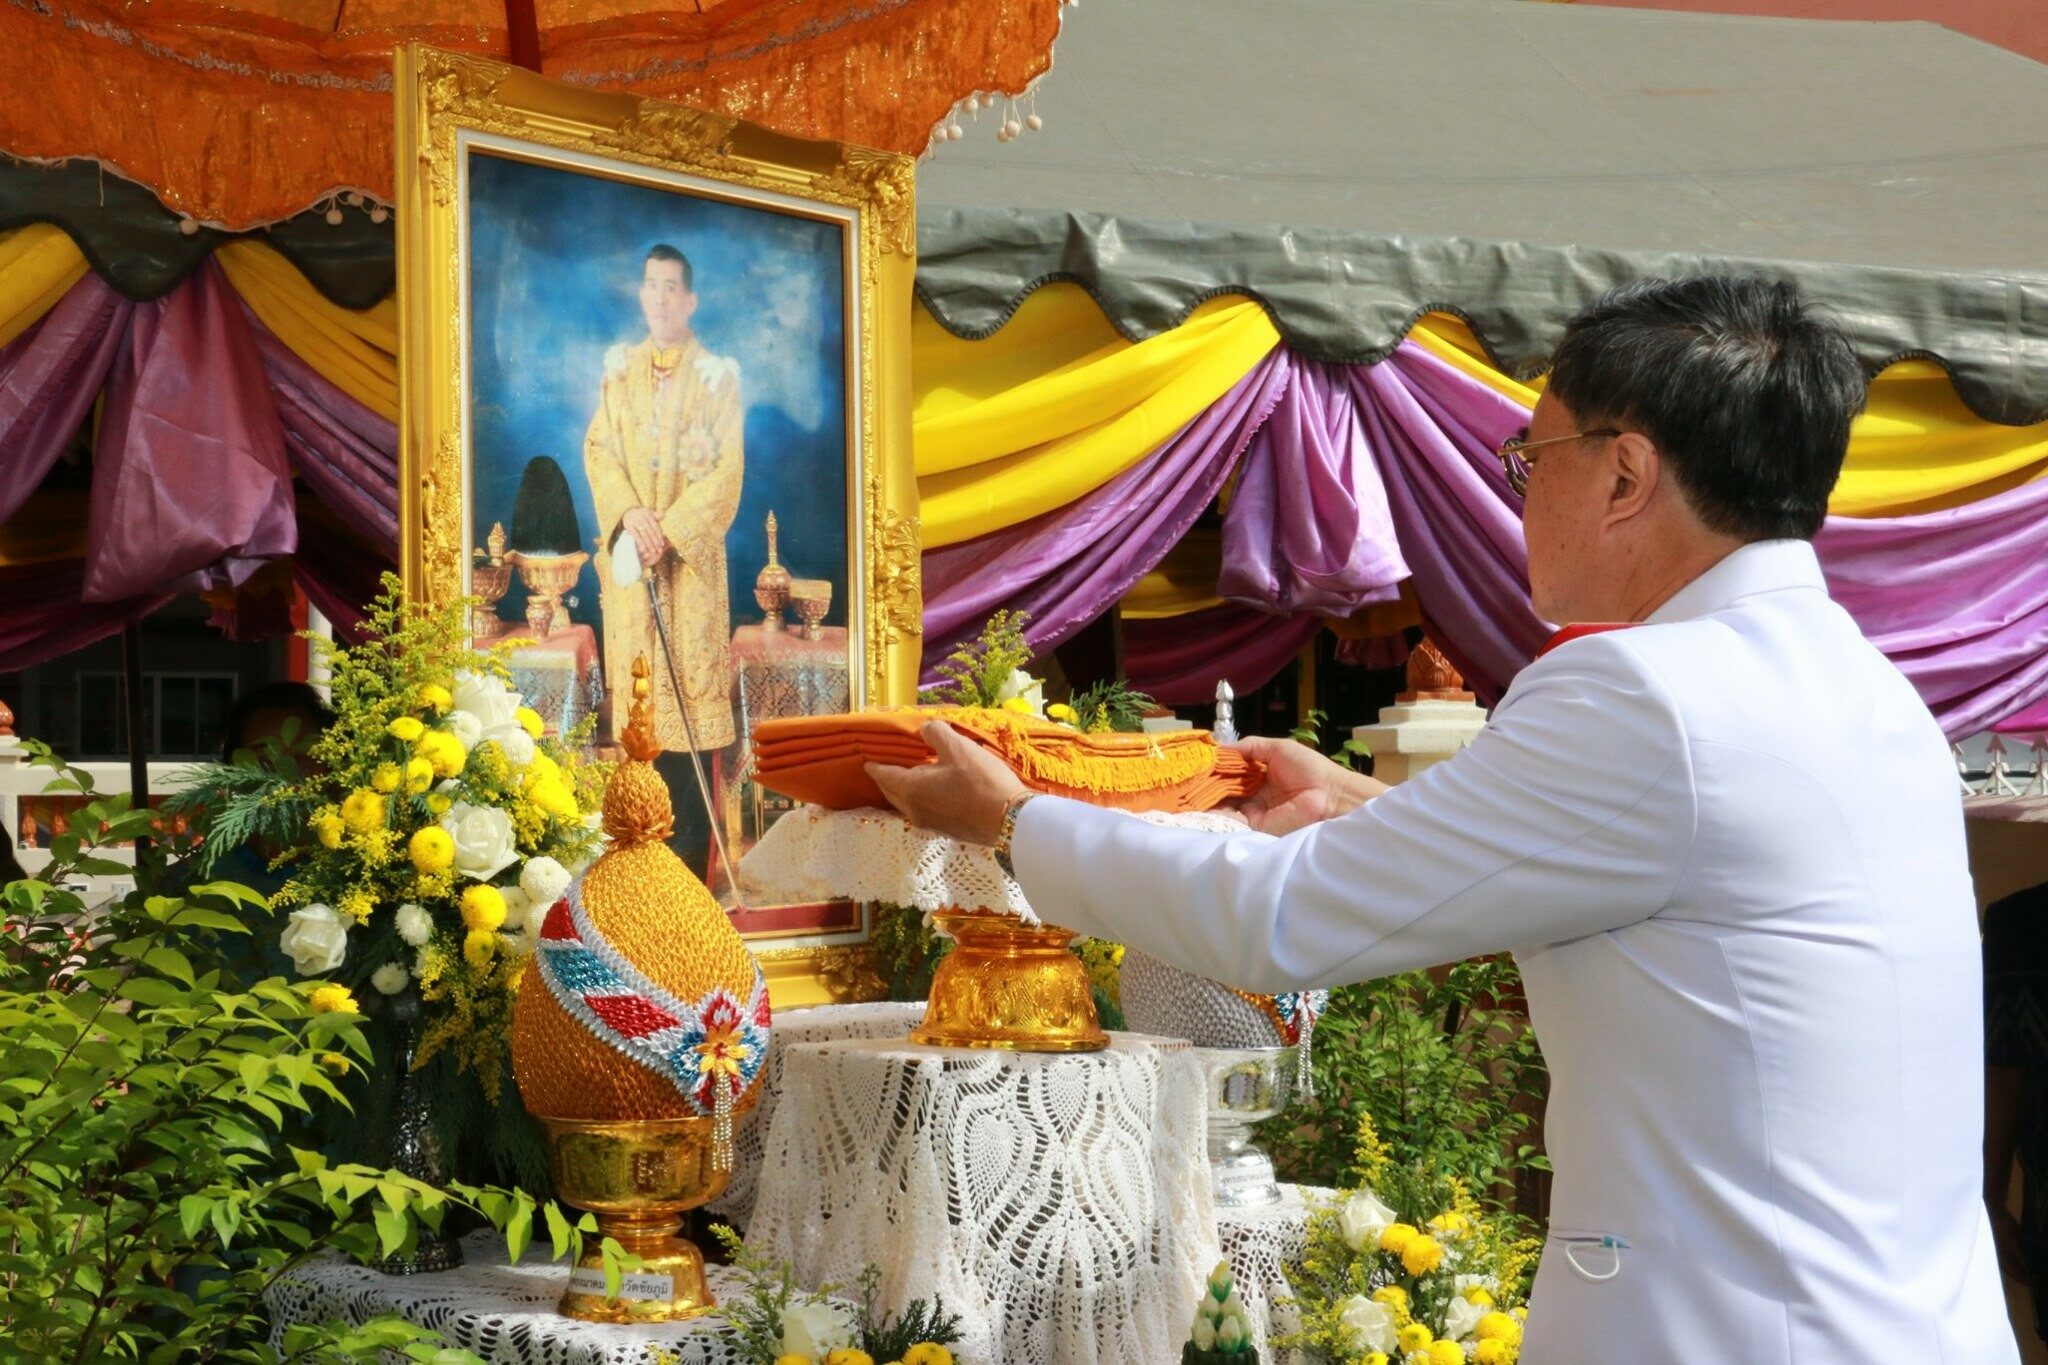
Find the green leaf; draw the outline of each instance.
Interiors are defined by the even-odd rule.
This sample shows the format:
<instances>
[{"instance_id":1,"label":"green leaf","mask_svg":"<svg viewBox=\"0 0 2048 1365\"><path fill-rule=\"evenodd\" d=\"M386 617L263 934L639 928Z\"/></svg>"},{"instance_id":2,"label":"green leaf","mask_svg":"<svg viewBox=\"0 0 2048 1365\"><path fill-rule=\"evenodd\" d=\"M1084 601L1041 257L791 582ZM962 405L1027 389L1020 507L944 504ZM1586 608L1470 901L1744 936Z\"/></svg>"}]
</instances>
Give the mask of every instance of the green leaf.
<instances>
[{"instance_id":1,"label":"green leaf","mask_svg":"<svg viewBox=\"0 0 2048 1365\"><path fill-rule=\"evenodd\" d=\"M188 958L178 949L165 945L150 948L143 956L142 962L151 969L181 981L189 987L195 983L194 973Z\"/></svg>"},{"instance_id":2,"label":"green leaf","mask_svg":"<svg viewBox=\"0 0 2048 1365\"><path fill-rule=\"evenodd\" d=\"M180 1225L186 1238L196 1238L204 1227L211 1213L211 1201L197 1194L182 1197L179 1202Z\"/></svg>"},{"instance_id":3,"label":"green leaf","mask_svg":"<svg viewBox=\"0 0 2048 1365\"><path fill-rule=\"evenodd\" d=\"M543 1210L552 1245L552 1259L561 1260L568 1248L572 1234L572 1229L557 1203L550 1201Z\"/></svg>"},{"instance_id":4,"label":"green leaf","mask_svg":"<svg viewBox=\"0 0 2048 1365\"><path fill-rule=\"evenodd\" d=\"M223 899L261 909L268 909L269 901L267 896L245 885L230 881L210 881L190 887L189 895L194 898L205 897Z\"/></svg>"},{"instance_id":5,"label":"green leaf","mask_svg":"<svg viewBox=\"0 0 2048 1365\"><path fill-rule=\"evenodd\" d=\"M392 1208L379 1206L374 1212L374 1221L379 1237L382 1254L387 1257L395 1255L404 1244L408 1228L408 1221L402 1213Z\"/></svg>"},{"instance_id":6,"label":"green leaf","mask_svg":"<svg viewBox=\"0 0 2048 1365\"><path fill-rule=\"evenodd\" d=\"M505 1225L508 1261L514 1264L519 1262L530 1242L532 1231L532 1206L523 1206L516 1209Z\"/></svg>"}]
</instances>

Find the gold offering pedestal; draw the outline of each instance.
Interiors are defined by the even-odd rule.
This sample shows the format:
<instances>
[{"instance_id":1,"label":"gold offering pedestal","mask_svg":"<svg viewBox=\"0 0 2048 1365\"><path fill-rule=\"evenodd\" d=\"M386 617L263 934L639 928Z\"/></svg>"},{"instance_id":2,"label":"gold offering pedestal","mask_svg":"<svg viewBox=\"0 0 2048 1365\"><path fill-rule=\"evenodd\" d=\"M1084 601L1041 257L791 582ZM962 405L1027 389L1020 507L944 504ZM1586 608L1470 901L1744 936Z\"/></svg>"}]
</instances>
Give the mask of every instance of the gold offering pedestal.
<instances>
[{"instance_id":1,"label":"gold offering pedestal","mask_svg":"<svg viewBox=\"0 0 2048 1365\"><path fill-rule=\"evenodd\" d=\"M548 1134L555 1191L562 1200L596 1214L600 1238L609 1236L641 1260L639 1269L626 1272L619 1297L607 1300L597 1239L589 1239L558 1308L563 1315L590 1322L647 1324L687 1320L709 1312L717 1305L706 1280L702 1252L680 1234L681 1215L721 1195L731 1175L713 1160L714 1119L705 1117L616 1121L574 1120L537 1116Z\"/></svg>"},{"instance_id":2,"label":"gold offering pedestal","mask_svg":"<svg viewBox=\"0 0 2048 1365\"><path fill-rule=\"evenodd\" d=\"M935 913L935 925L955 941L955 948L937 966L924 1021L910 1034L911 1042L928 1045L1051 1053L1093 1052L1108 1047L1110 1038L1100 1027L1084 965L1068 946L1075 936L1071 930L981 911L947 910Z\"/></svg>"}]
</instances>

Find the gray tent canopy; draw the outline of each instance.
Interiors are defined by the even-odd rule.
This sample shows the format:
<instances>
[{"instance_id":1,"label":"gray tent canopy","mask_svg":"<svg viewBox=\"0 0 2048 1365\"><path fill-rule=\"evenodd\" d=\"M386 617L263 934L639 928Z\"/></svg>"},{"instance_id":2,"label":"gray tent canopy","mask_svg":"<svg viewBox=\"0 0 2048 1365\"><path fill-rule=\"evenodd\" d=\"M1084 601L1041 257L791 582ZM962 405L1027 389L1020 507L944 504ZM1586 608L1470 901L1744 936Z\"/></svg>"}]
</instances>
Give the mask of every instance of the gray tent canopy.
<instances>
[{"instance_id":1,"label":"gray tent canopy","mask_svg":"<svg viewBox=\"0 0 2048 1365\"><path fill-rule=\"evenodd\" d=\"M967 338L992 334L1044 282L1077 281L1134 340L1174 327L1207 297L1238 292L1261 299L1292 348L1314 358L1358 364L1384 357L1424 311L1463 315L1505 369L1525 377L1539 369L1565 318L1604 289L1629 278L1731 269L1788 277L1833 309L1871 371L1907 355L1937 359L1979 416L2009 425L2048 420L2048 67L1934 26L1760 19L1483 0L1094 0L1072 14L1040 98L1046 129L1000 146L985 127L921 166L919 296L945 327Z\"/></svg>"}]
</instances>

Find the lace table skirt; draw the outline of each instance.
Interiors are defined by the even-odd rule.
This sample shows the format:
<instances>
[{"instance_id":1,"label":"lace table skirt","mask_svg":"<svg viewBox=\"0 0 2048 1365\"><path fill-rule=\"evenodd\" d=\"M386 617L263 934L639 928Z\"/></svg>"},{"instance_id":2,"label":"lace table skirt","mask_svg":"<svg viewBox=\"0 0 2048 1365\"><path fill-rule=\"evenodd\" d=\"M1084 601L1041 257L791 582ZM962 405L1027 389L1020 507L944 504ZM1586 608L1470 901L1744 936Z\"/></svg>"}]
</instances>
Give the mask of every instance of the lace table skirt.
<instances>
[{"instance_id":1,"label":"lace table skirt","mask_svg":"<svg viewBox=\"0 0 2048 1365\"><path fill-rule=\"evenodd\" d=\"M545 1237L516 1265L507 1264L502 1236L488 1229L471 1234L463 1243L466 1265L453 1271L394 1278L334 1255L311 1261L273 1285L265 1296L273 1321L272 1346L281 1346L284 1329L293 1324L345 1320L356 1324L391 1313L438 1332L449 1346L464 1348L497 1365L741 1365L743 1360L721 1316L715 1313L687 1322L655 1326L589 1324L560 1316L555 1310L570 1275L566 1264L548 1261ZM712 1264L706 1270L713 1295L721 1300L741 1294L739 1272Z\"/></svg>"},{"instance_id":2,"label":"lace table skirt","mask_svg":"<svg viewBox=\"0 0 2048 1365\"><path fill-rule=\"evenodd\" d=\"M892 1042L815 1043L788 1048L748 1240L760 1253L789 1260L804 1283L851 1283L868 1262L881 1268L884 1299L895 1305L938 1295L962 1320L961 1358L973 1365L1151 1365L1176 1358L1207 1273L1219 1257L1206 1159L1202 1087L1195 1057L1181 1042L1120 1034L1101 1052L1057 1055L939 1049Z\"/></svg>"},{"instance_id":3,"label":"lace table skirt","mask_svg":"<svg viewBox=\"0 0 2048 1365\"><path fill-rule=\"evenodd\" d=\"M1229 1260L1238 1290L1254 1329L1254 1343L1266 1362L1281 1365L1266 1349L1272 1337L1294 1330L1299 1318L1282 1303L1294 1293L1284 1273L1287 1264L1300 1258L1306 1249L1306 1233L1311 1204L1335 1199L1335 1190L1284 1184L1280 1203L1255 1208L1223 1208L1218 1210L1218 1233L1224 1259Z\"/></svg>"},{"instance_id":4,"label":"lace table skirt","mask_svg":"<svg viewBox=\"0 0 2048 1365\"><path fill-rule=\"evenodd\" d=\"M799 1044L840 1040L904 1039L922 1019L926 1008L925 1001L827 1005L783 1011L775 1014L769 1057L756 1107L741 1117L735 1133L735 1165L725 1192L707 1207L744 1231L754 1207L766 1141L783 1085L783 1064L790 1048Z\"/></svg>"}]
</instances>

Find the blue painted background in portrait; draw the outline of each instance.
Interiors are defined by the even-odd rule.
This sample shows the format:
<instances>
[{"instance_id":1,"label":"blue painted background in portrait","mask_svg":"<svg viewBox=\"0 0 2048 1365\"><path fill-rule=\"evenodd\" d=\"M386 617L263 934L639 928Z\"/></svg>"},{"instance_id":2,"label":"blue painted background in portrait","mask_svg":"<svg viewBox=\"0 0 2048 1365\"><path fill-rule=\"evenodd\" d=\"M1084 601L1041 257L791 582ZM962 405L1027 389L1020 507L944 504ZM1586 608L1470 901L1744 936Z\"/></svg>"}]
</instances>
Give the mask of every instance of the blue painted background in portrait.
<instances>
[{"instance_id":1,"label":"blue painted background in portrait","mask_svg":"<svg viewBox=\"0 0 2048 1365\"><path fill-rule=\"evenodd\" d=\"M598 401L606 349L646 338L638 293L647 248L665 241L689 257L699 301L692 328L712 353L738 360L745 402L743 495L727 543L730 604L735 626L761 619L751 590L766 557L765 516L773 509L779 522L780 561L796 576L829 579L834 585L829 624L847 623L847 518L843 231L839 225L475 153L469 163L473 545L481 546L494 520L510 525L524 467L533 456L550 455L568 478L585 550L599 532L583 466L583 441ZM579 579L572 618L602 631L595 559ZM498 612L507 620L522 620L524 593L516 577Z\"/></svg>"}]
</instances>

